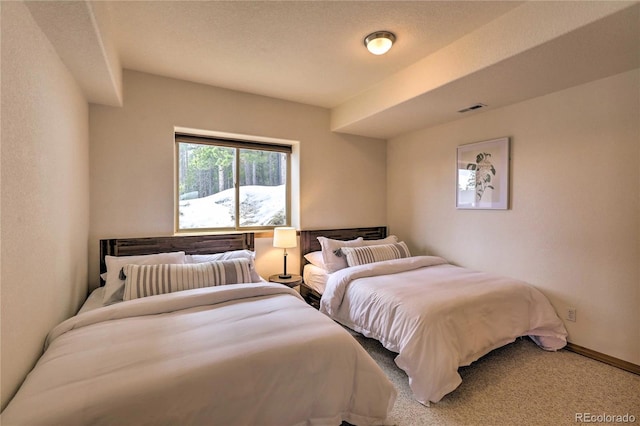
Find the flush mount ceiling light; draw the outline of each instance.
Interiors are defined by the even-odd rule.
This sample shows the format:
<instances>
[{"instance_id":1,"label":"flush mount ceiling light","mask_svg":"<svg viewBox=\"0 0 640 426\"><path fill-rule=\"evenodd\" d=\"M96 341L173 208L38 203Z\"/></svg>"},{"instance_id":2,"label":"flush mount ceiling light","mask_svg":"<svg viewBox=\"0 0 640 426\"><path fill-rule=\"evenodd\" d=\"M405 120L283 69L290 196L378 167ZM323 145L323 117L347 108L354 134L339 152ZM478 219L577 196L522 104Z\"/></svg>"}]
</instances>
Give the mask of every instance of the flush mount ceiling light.
<instances>
[{"instance_id":1,"label":"flush mount ceiling light","mask_svg":"<svg viewBox=\"0 0 640 426\"><path fill-rule=\"evenodd\" d=\"M392 46L396 39L395 35L393 33L386 31L377 31L372 33L365 37L364 42L365 45L370 52L375 55L381 55L387 52Z\"/></svg>"}]
</instances>

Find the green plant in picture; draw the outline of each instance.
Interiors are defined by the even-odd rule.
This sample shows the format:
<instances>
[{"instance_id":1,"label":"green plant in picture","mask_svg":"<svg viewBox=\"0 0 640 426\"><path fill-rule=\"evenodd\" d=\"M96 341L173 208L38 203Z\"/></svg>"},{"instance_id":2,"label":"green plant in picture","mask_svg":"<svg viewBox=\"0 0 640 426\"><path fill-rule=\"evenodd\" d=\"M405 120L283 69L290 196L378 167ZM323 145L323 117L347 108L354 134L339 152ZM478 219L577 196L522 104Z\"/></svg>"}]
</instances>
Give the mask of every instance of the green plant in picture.
<instances>
[{"instance_id":1,"label":"green plant in picture","mask_svg":"<svg viewBox=\"0 0 640 426\"><path fill-rule=\"evenodd\" d=\"M496 175L496 170L490 161L491 153L478 153L476 156L476 163L468 163L466 167L469 170L476 171L471 176L468 183L469 188L475 186L475 195L476 203L480 201L486 189L495 189L491 183L492 177Z\"/></svg>"}]
</instances>

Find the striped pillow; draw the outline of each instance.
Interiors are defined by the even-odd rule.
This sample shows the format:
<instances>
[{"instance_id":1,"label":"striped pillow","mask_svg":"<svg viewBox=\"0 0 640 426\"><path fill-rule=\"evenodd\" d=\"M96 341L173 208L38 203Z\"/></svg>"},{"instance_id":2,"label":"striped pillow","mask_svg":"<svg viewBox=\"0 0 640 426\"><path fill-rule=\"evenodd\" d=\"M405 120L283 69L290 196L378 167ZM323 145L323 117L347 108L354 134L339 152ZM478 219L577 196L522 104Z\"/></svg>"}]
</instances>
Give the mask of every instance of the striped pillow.
<instances>
[{"instance_id":1,"label":"striped pillow","mask_svg":"<svg viewBox=\"0 0 640 426\"><path fill-rule=\"evenodd\" d=\"M239 258L220 261L192 264L170 264L142 265L128 264L123 267L123 272L126 277L123 301L149 296L197 288L240 283L252 283L252 278L250 268L250 260L245 258Z\"/></svg>"},{"instance_id":2,"label":"striped pillow","mask_svg":"<svg viewBox=\"0 0 640 426\"><path fill-rule=\"evenodd\" d=\"M398 243L369 246L355 247L344 247L341 249L346 258L348 266L354 266L389 260L411 257L408 247L402 241Z\"/></svg>"}]
</instances>

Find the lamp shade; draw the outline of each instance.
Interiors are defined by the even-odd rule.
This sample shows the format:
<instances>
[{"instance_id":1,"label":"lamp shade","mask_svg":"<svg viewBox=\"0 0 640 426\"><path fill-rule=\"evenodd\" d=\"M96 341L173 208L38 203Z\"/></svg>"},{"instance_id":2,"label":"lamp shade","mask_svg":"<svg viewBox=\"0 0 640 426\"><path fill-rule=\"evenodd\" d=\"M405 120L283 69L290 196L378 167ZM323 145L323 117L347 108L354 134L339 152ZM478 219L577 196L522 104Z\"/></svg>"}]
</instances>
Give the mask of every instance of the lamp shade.
<instances>
[{"instance_id":1,"label":"lamp shade","mask_svg":"<svg viewBox=\"0 0 640 426\"><path fill-rule=\"evenodd\" d=\"M297 233L295 228L291 227L276 227L274 229L273 246L277 248L292 248L297 246Z\"/></svg>"}]
</instances>

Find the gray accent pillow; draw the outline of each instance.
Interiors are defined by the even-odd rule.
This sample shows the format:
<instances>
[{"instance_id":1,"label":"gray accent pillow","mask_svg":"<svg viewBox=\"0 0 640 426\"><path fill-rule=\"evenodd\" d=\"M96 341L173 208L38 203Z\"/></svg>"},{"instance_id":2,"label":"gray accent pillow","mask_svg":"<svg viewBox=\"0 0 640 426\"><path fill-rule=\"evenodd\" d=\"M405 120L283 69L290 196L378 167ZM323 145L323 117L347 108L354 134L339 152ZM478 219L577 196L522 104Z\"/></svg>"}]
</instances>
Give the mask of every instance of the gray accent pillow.
<instances>
[{"instance_id":1,"label":"gray accent pillow","mask_svg":"<svg viewBox=\"0 0 640 426\"><path fill-rule=\"evenodd\" d=\"M123 272L126 277L123 300L129 300L137 298L186 290L191 289L241 283L252 283L252 278L249 263L249 259L243 258L193 264L174 264L142 265L128 264L123 267Z\"/></svg>"},{"instance_id":2,"label":"gray accent pillow","mask_svg":"<svg viewBox=\"0 0 640 426\"><path fill-rule=\"evenodd\" d=\"M406 258L411 256L408 248L404 242L398 242L400 243L367 246L359 247L345 247L341 249L346 258L348 266L355 266L383 261Z\"/></svg>"}]
</instances>

